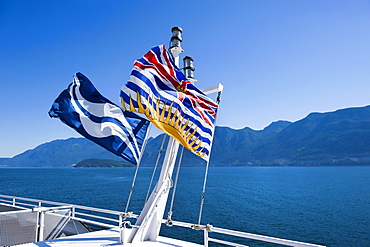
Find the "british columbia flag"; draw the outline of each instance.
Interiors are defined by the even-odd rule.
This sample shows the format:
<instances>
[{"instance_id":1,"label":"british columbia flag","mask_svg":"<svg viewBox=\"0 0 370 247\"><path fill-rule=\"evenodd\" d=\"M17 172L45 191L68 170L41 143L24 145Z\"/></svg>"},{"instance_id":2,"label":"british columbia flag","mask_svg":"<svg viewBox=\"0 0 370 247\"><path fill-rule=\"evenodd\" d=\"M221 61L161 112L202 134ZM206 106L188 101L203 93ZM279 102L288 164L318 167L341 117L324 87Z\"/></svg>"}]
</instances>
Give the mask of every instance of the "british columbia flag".
<instances>
[{"instance_id":1,"label":"british columbia flag","mask_svg":"<svg viewBox=\"0 0 370 247\"><path fill-rule=\"evenodd\" d=\"M120 96L122 105L125 110L145 114L148 119L160 129L177 140L185 147L205 160L209 160L210 150L218 104L213 101L188 81L182 72L175 65L171 55L166 49L164 45L153 47L153 48L140 59L136 60L133 67L129 81L121 88Z\"/></svg>"}]
</instances>

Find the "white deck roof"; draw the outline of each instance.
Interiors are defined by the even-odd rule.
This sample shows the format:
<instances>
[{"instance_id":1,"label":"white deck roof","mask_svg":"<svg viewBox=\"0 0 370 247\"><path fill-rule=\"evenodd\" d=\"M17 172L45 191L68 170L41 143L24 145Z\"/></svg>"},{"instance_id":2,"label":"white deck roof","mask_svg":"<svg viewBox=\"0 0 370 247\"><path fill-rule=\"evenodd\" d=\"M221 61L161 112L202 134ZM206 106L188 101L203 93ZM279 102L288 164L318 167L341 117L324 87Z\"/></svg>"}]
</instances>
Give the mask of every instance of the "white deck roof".
<instances>
[{"instance_id":1,"label":"white deck roof","mask_svg":"<svg viewBox=\"0 0 370 247\"><path fill-rule=\"evenodd\" d=\"M119 242L119 231L117 227L112 229L104 230L65 237L51 240L49 240L33 243L18 245L16 246L23 247L66 247L70 246L83 247L92 247L115 246L122 246ZM182 246L191 247L197 247L204 246L197 244L183 241L160 236L157 238L157 242L143 242L132 244L127 243L123 246L129 246L133 247L137 246L152 247L150 246L161 247L178 247Z\"/></svg>"}]
</instances>

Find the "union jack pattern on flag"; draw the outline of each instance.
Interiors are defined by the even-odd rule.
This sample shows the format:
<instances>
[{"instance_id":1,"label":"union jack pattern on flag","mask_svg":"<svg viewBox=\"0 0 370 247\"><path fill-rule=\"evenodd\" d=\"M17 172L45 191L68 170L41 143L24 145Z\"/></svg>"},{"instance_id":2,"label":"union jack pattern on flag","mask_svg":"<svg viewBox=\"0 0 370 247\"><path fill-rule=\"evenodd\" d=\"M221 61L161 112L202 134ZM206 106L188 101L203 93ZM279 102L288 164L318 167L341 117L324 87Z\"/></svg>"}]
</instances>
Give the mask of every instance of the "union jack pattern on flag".
<instances>
[{"instance_id":1,"label":"union jack pattern on flag","mask_svg":"<svg viewBox=\"0 0 370 247\"><path fill-rule=\"evenodd\" d=\"M213 137L215 120L218 104L213 101L188 81L182 72L175 65L171 55L166 49L164 45L153 47L153 48L140 59L135 61L129 80L121 89L120 97L123 108L128 111L142 113L157 127L180 142L184 147L206 160L209 160L212 137Z\"/></svg>"}]
</instances>

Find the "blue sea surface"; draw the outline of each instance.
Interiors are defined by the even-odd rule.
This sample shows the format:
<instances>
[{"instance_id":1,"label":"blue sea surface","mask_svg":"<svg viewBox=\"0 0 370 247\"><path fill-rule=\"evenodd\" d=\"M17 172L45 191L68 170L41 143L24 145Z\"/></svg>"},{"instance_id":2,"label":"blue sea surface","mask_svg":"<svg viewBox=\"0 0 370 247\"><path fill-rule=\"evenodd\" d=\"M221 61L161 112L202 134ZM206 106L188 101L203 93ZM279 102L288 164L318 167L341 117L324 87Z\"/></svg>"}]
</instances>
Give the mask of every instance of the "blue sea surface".
<instances>
[{"instance_id":1,"label":"blue sea surface","mask_svg":"<svg viewBox=\"0 0 370 247\"><path fill-rule=\"evenodd\" d=\"M210 167L208 176L206 194L201 223L223 228L231 229L329 246L370 246L370 167ZM62 169L50 168L1 168L0 173L0 194L46 200L123 211L125 207L135 168L68 168ZM176 193L172 219L197 224L205 168L193 167L182 167ZM139 214L144 202L153 168L140 168L131 201L129 211ZM162 235L202 242L202 232L174 227L168 227L164 225L161 231ZM258 242L235 239L240 243L252 246L277 246Z\"/></svg>"}]
</instances>

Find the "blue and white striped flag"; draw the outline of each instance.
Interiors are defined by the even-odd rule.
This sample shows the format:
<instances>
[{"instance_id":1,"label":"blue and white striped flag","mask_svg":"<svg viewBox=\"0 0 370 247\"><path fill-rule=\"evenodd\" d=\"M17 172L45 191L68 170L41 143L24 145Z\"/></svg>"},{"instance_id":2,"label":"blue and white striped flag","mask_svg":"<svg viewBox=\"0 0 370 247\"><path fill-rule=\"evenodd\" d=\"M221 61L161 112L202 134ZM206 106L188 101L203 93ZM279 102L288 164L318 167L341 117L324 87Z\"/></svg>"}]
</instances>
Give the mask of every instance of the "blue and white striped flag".
<instances>
[{"instance_id":1,"label":"blue and white striped flag","mask_svg":"<svg viewBox=\"0 0 370 247\"><path fill-rule=\"evenodd\" d=\"M92 84L87 77L80 73L76 73L72 82L67 89L62 92L53 104L48 116L58 118L63 122L74 129L86 138L91 140L106 149L132 163L138 164L141 156L142 148L148 127L149 121L140 117L133 113L124 111L119 107L106 98L101 95Z\"/></svg>"},{"instance_id":2,"label":"blue and white striped flag","mask_svg":"<svg viewBox=\"0 0 370 247\"><path fill-rule=\"evenodd\" d=\"M181 71L175 65L170 55L163 44L153 48L141 58L135 61L129 81L121 88L121 104L125 110L144 114L153 124L181 143L185 147L192 152L206 160L209 160L211 150L211 144L214 132L214 126L218 105L188 81Z\"/></svg>"}]
</instances>

